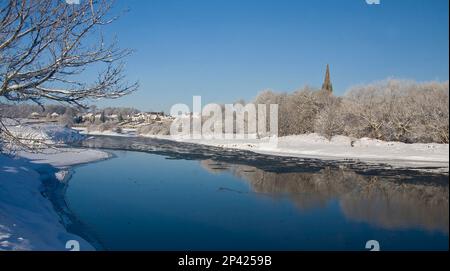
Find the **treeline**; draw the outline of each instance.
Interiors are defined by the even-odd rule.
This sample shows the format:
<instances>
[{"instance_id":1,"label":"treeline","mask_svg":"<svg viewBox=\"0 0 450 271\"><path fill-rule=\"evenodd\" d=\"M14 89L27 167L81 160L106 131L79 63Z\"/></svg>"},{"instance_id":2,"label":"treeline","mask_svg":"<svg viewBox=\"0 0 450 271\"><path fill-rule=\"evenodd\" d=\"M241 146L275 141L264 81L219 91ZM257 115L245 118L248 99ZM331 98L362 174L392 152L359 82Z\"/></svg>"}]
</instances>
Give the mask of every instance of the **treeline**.
<instances>
[{"instance_id":1,"label":"treeline","mask_svg":"<svg viewBox=\"0 0 450 271\"><path fill-rule=\"evenodd\" d=\"M428 143L432 142L441 143L449 143L449 82L435 82L421 83L398 80L388 80L368 85L354 87L341 97L331 96L322 91L306 88L289 94L285 93L281 94L268 91L260 93L255 100L255 104L279 104L279 132L280 136L292 135L308 133L318 133L328 138L337 135L344 135L357 138L368 137L388 141L398 141L408 143Z\"/></svg>"}]
</instances>

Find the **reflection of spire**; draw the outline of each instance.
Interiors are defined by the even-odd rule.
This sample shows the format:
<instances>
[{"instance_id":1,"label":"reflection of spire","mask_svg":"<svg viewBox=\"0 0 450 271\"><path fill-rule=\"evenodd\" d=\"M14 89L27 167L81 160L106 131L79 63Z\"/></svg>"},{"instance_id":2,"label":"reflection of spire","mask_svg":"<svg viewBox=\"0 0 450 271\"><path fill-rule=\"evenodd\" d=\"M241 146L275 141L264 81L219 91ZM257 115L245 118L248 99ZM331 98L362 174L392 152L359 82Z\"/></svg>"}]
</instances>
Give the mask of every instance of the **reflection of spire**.
<instances>
[{"instance_id":1,"label":"reflection of spire","mask_svg":"<svg viewBox=\"0 0 450 271\"><path fill-rule=\"evenodd\" d=\"M324 90L328 92L330 95L333 91L333 89L330 77L329 65L327 63L326 72L326 73L323 85L322 86L322 90Z\"/></svg>"}]
</instances>

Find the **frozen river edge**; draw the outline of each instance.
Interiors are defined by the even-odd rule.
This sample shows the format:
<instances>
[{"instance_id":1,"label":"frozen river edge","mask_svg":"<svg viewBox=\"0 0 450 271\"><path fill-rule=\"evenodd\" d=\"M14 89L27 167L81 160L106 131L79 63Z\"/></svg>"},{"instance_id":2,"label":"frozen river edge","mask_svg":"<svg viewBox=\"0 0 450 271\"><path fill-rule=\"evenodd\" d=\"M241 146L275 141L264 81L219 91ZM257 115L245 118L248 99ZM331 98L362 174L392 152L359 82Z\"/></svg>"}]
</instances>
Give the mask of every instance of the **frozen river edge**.
<instances>
[{"instance_id":1,"label":"frozen river edge","mask_svg":"<svg viewBox=\"0 0 450 271\"><path fill-rule=\"evenodd\" d=\"M95 250L94 246L81 237L71 233L73 228L77 225L76 218L69 212L64 200L64 193L67 183L70 178L72 166L108 159L112 156L108 152L96 150L71 148L49 149L40 153L19 152L15 157L0 155L0 250L27 250L50 251L62 251L71 250L66 248L67 242L71 240L78 242L82 251Z\"/></svg>"}]
</instances>

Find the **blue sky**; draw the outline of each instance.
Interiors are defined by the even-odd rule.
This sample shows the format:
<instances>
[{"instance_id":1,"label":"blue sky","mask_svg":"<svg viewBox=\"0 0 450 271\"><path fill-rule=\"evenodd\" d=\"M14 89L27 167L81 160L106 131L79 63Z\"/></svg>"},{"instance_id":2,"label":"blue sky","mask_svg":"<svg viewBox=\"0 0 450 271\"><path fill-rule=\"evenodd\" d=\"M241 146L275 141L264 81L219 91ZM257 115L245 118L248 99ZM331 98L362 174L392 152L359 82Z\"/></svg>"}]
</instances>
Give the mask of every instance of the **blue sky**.
<instances>
[{"instance_id":1,"label":"blue sky","mask_svg":"<svg viewBox=\"0 0 450 271\"><path fill-rule=\"evenodd\" d=\"M140 91L118 100L101 102L99 106L131 106L144 110L169 110L170 106L179 102L191 104L193 95L201 95L204 102L229 103L240 98L251 100L260 90L269 89L279 92L289 92L306 85L321 86L327 62L331 67L331 74L336 94L340 95L353 85L381 80L392 77L422 81L433 80L448 80L449 68L448 0L381 0L380 5L367 5L364 0L208 0L117 0L115 11L130 9L120 20L104 30L107 36L117 35L120 46L136 49L135 53L127 61L127 73L130 80L140 80Z\"/></svg>"}]
</instances>

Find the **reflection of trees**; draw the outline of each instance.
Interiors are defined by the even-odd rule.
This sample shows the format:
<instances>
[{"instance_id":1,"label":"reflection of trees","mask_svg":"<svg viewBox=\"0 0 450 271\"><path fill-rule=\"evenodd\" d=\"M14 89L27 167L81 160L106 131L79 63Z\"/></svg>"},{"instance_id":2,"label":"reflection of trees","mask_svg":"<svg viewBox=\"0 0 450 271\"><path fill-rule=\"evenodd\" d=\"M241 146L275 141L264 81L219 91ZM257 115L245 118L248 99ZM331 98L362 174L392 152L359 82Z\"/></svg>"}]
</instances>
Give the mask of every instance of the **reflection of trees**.
<instances>
[{"instance_id":1,"label":"reflection of trees","mask_svg":"<svg viewBox=\"0 0 450 271\"><path fill-rule=\"evenodd\" d=\"M449 192L448 185L442 185L408 182L393 178L387 179L371 176L371 177L359 175L347 169L335 170L326 168L317 173L279 173L267 172L250 166L226 164L222 164L209 160L205 160L200 164L209 171L217 173L218 171L229 170L236 176L249 182L254 192L267 194L276 197L287 196L302 210L323 206L333 199L338 200L342 211L346 217L354 221L363 222L376 226L389 229L398 228L423 228L429 230L437 230L448 233L449 227Z\"/></svg>"}]
</instances>

